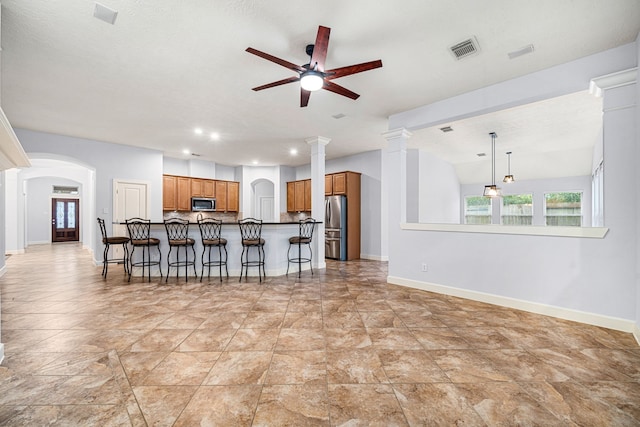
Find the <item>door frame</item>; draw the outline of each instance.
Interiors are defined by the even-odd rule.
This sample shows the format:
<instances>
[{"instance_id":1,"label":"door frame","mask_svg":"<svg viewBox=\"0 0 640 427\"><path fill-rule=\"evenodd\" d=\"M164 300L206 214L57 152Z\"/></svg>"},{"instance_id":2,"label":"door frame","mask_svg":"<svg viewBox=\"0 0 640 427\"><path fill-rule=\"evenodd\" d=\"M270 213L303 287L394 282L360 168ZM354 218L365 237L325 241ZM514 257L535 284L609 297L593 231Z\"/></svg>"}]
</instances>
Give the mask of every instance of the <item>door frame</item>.
<instances>
[{"instance_id":1,"label":"door frame","mask_svg":"<svg viewBox=\"0 0 640 427\"><path fill-rule=\"evenodd\" d=\"M120 222L124 222L126 218L117 218L116 215L118 211L118 203L117 190L120 185L130 183L130 184L143 185L146 187L146 209L148 218L145 219L150 219L151 206L150 199L151 199L150 194L151 182L144 180L122 179L117 179L113 178L112 195L112 223Z\"/></svg>"},{"instance_id":2,"label":"door frame","mask_svg":"<svg viewBox=\"0 0 640 427\"><path fill-rule=\"evenodd\" d=\"M50 209L49 220L50 221L54 214L53 207L53 199L73 199L78 200L78 219L77 217L79 231L78 229L79 234L77 243L83 243L84 226L83 215L83 199L80 194L75 195L67 194L51 194L50 196L49 205ZM49 244L53 244L53 234L51 225L49 222ZM26 205L26 197L25 200L25 223L26 221L26 216L27 212ZM26 247L27 239L26 233L27 231L25 226L25 245Z\"/></svg>"}]
</instances>

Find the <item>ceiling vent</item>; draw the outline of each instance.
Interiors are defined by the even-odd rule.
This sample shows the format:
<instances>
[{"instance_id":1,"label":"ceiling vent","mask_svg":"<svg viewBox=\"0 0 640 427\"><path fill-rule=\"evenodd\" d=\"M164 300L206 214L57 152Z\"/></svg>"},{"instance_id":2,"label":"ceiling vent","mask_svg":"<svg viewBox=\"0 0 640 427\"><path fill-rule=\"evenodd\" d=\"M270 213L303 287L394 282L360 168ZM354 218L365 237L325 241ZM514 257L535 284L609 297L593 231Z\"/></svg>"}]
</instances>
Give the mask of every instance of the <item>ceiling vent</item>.
<instances>
[{"instance_id":1,"label":"ceiling vent","mask_svg":"<svg viewBox=\"0 0 640 427\"><path fill-rule=\"evenodd\" d=\"M509 59L513 59L518 57L521 56L532 53L534 50L534 46L531 44L528 45L515 51L509 52L508 55Z\"/></svg>"},{"instance_id":2,"label":"ceiling vent","mask_svg":"<svg viewBox=\"0 0 640 427\"><path fill-rule=\"evenodd\" d=\"M458 43L455 45L449 48L451 52L455 59L459 60L466 57L473 56L479 53L479 45L476 38L473 36L468 39Z\"/></svg>"},{"instance_id":3,"label":"ceiling vent","mask_svg":"<svg viewBox=\"0 0 640 427\"><path fill-rule=\"evenodd\" d=\"M439 128L443 133L452 132L453 130L451 126L444 126L446 127Z\"/></svg>"},{"instance_id":4,"label":"ceiling vent","mask_svg":"<svg viewBox=\"0 0 640 427\"><path fill-rule=\"evenodd\" d=\"M94 12L94 17L112 25L114 24L117 17L118 12L101 4L96 2Z\"/></svg>"}]
</instances>

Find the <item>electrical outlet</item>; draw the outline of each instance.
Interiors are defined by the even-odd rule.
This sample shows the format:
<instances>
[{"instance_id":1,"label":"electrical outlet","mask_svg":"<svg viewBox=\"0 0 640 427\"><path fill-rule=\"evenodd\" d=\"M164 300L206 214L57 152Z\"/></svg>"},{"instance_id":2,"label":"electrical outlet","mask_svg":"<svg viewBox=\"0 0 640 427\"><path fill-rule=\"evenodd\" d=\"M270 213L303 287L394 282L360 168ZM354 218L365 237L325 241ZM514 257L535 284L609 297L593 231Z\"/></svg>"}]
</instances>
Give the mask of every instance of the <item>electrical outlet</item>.
<instances>
[{"instance_id":1,"label":"electrical outlet","mask_svg":"<svg viewBox=\"0 0 640 427\"><path fill-rule=\"evenodd\" d=\"M426 263L422 263L421 266L421 271L423 272L427 272L428 270L427 264Z\"/></svg>"}]
</instances>

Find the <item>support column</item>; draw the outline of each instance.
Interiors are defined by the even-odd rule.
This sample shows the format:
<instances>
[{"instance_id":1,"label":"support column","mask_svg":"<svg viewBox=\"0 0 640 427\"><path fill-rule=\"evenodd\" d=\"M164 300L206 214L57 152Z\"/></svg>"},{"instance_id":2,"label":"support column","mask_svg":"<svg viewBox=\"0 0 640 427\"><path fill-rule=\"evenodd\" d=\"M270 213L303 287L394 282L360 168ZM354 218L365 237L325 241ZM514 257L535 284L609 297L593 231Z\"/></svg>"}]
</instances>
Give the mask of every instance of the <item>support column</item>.
<instances>
[{"instance_id":1,"label":"support column","mask_svg":"<svg viewBox=\"0 0 640 427\"><path fill-rule=\"evenodd\" d=\"M385 154L383 175L386 195L383 199L383 227L387 225L386 234L383 229L382 237L384 246L388 247L389 275L393 275L393 253L398 253L395 249L401 242L399 238L393 239L401 233L400 224L406 222L407 218L407 175L406 144L412 133L402 128L389 131L383 134L388 143Z\"/></svg>"},{"instance_id":2,"label":"support column","mask_svg":"<svg viewBox=\"0 0 640 427\"><path fill-rule=\"evenodd\" d=\"M319 136L311 138L305 140L311 147L311 176L312 198L312 209L311 216L323 224L317 224L315 230L312 244L313 256L313 267L321 269L326 267L325 258L325 240L324 207L325 187L324 189L325 165L325 146L332 140L328 138Z\"/></svg>"}]
</instances>

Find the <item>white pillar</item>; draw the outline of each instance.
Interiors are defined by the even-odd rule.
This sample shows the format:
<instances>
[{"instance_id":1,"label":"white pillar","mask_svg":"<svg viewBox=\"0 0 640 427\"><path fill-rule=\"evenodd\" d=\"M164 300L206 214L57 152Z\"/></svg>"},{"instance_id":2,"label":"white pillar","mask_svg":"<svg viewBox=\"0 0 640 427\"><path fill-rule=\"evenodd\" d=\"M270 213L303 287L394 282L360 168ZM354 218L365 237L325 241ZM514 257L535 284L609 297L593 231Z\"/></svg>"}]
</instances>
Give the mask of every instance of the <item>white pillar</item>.
<instances>
[{"instance_id":1,"label":"white pillar","mask_svg":"<svg viewBox=\"0 0 640 427\"><path fill-rule=\"evenodd\" d=\"M407 141L412 134L404 128L389 131L383 134L388 143L386 150L386 157L383 163L385 169L383 173L385 180L386 203L383 205L387 207L387 232L386 239L388 251L389 267L389 275L392 275L394 255L396 246L401 243L401 239L393 238L401 233L400 224L406 222L407 202L406 161L406 147ZM383 242L385 237L383 234Z\"/></svg>"},{"instance_id":2,"label":"white pillar","mask_svg":"<svg viewBox=\"0 0 640 427\"><path fill-rule=\"evenodd\" d=\"M305 140L311 147L311 176L312 198L312 209L311 216L323 224L317 224L314 234L313 243L313 267L321 269L326 267L325 258L325 236L324 211L325 183L324 179L325 175L325 147L331 140L327 138L319 136Z\"/></svg>"}]
</instances>

